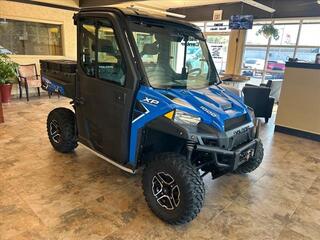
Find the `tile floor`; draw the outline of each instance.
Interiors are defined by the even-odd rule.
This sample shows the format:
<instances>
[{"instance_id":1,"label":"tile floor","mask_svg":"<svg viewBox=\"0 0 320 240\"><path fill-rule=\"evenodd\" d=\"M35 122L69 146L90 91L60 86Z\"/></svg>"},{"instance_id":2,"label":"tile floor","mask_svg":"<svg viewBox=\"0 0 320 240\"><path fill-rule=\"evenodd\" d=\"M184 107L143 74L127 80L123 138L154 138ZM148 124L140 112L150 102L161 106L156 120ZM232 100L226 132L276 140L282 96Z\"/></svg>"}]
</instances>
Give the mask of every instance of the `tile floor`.
<instances>
[{"instance_id":1,"label":"tile floor","mask_svg":"<svg viewBox=\"0 0 320 240\"><path fill-rule=\"evenodd\" d=\"M279 239L283 240L296 239L320 239L320 143L273 132L272 122L262 128L262 137L265 148L265 159L260 168L250 175L228 175L212 181L208 175L205 179L206 193L205 205L198 217L188 225L175 227L164 224L152 214L145 203L140 184L141 174L132 176L117 169L82 147L78 147L75 153L64 155L54 151L48 141L46 131L46 118L49 111L58 106L68 106L69 100L43 97L39 100L35 98L29 102L16 100L4 107L6 122L0 125L0 240L74 239L79 240L170 239L252 239L256 240Z\"/></svg>"}]
</instances>

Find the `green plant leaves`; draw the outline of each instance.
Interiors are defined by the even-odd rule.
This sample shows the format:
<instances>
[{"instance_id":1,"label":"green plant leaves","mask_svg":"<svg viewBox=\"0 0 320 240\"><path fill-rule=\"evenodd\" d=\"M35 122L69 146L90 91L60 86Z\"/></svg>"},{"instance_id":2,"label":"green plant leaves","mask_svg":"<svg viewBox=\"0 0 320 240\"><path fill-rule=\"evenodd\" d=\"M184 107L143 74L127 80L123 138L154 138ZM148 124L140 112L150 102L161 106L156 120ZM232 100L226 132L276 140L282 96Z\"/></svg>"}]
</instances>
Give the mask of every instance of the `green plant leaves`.
<instances>
[{"instance_id":1,"label":"green plant leaves","mask_svg":"<svg viewBox=\"0 0 320 240\"><path fill-rule=\"evenodd\" d=\"M8 56L4 54L0 54L0 84L5 84L12 83L12 79L16 77L17 75L16 70L18 66L18 64L12 61L11 60Z\"/></svg>"},{"instance_id":2,"label":"green plant leaves","mask_svg":"<svg viewBox=\"0 0 320 240\"><path fill-rule=\"evenodd\" d=\"M258 30L256 34L257 36L262 34L264 36L267 38L273 37L276 41L277 40L280 38L279 34L279 30L272 25L268 24L270 25L264 25Z\"/></svg>"}]
</instances>

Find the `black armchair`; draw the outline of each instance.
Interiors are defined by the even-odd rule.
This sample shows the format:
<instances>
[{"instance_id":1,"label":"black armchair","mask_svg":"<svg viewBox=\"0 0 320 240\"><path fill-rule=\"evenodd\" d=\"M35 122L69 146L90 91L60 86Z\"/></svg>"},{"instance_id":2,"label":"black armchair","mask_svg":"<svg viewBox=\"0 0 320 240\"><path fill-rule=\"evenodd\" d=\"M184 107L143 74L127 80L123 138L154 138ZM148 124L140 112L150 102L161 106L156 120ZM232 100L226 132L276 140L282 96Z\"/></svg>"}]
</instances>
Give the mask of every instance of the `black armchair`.
<instances>
[{"instance_id":1,"label":"black armchair","mask_svg":"<svg viewBox=\"0 0 320 240\"><path fill-rule=\"evenodd\" d=\"M267 83L262 83L258 86L259 85L249 84L245 84L245 86L257 87L261 86L259 87L264 87L271 88L272 86L272 81L270 80L269 79Z\"/></svg>"},{"instance_id":2,"label":"black armchair","mask_svg":"<svg viewBox=\"0 0 320 240\"><path fill-rule=\"evenodd\" d=\"M272 81L270 80L268 80L267 83L261 83L260 86L262 87L266 87L271 88L272 86Z\"/></svg>"},{"instance_id":3,"label":"black armchair","mask_svg":"<svg viewBox=\"0 0 320 240\"><path fill-rule=\"evenodd\" d=\"M271 97L270 96L271 89L269 87L255 86L247 85L243 88L244 100L245 104L253 109L256 117L261 117L265 118L265 122L268 123L269 118L271 117L275 99Z\"/></svg>"}]
</instances>

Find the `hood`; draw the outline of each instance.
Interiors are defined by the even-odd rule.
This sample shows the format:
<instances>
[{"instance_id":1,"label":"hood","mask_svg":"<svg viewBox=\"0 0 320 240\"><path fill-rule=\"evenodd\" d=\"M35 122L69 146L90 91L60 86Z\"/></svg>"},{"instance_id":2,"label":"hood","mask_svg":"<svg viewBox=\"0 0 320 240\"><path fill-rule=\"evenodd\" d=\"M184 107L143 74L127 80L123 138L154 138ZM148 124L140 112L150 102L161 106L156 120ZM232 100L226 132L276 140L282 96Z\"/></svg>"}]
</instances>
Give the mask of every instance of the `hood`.
<instances>
[{"instance_id":1,"label":"hood","mask_svg":"<svg viewBox=\"0 0 320 240\"><path fill-rule=\"evenodd\" d=\"M241 98L236 95L230 91L220 86L211 86L204 89L195 90L181 89L172 89L162 90L158 89L159 93L170 99L171 102L174 106L174 108L200 117L205 124L212 125L218 129L222 131L224 130L225 121L229 119L236 118L247 114L247 119L250 119L247 109Z\"/></svg>"}]
</instances>

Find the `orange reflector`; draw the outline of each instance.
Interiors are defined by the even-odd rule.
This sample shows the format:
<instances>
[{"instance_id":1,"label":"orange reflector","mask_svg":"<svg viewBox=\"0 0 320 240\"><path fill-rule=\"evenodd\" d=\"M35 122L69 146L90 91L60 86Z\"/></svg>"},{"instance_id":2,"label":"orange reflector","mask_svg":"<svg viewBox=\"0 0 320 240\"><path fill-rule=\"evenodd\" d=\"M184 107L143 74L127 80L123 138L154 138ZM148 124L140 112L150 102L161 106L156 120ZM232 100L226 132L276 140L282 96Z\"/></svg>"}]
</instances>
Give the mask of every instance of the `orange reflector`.
<instances>
[{"instance_id":1,"label":"orange reflector","mask_svg":"<svg viewBox=\"0 0 320 240\"><path fill-rule=\"evenodd\" d=\"M163 116L167 117L167 118L172 120L174 116L174 111L170 111L172 112L169 112Z\"/></svg>"}]
</instances>

